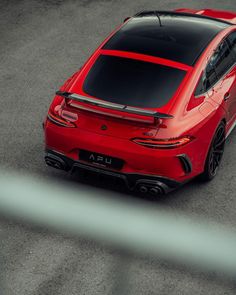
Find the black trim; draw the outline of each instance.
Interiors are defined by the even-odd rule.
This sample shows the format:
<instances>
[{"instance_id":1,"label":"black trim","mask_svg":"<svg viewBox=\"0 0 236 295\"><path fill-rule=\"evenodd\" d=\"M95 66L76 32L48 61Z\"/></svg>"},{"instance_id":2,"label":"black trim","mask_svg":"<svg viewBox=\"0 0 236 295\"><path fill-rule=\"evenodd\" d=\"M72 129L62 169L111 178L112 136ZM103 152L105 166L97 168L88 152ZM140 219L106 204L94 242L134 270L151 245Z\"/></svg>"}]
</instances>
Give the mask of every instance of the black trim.
<instances>
[{"instance_id":1,"label":"black trim","mask_svg":"<svg viewBox=\"0 0 236 295\"><path fill-rule=\"evenodd\" d=\"M61 153L59 153L53 150L45 150L45 159L50 159L51 156L53 159L60 158L60 163L64 162L64 164L67 169L63 170L74 172L74 170L78 168L81 169L86 170L100 174L107 175L116 178L122 179L126 185L128 189L133 190L137 189L140 185L144 185L151 186L151 185L160 187L162 189L163 193L167 193L177 188L183 184L172 179L161 176L143 174L131 173L126 173L118 172L111 170L105 169L101 167L78 161L76 161L68 157Z\"/></svg>"},{"instance_id":2,"label":"black trim","mask_svg":"<svg viewBox=\"0 0 236 295\"><path fill-rule=\"evenodd\" d=\"M60 156L57 154L53 153L49 153L45 155L45 161L47 165L53 167L57 169L68 171L70 170L70 166L68 164L65 160L61 158L61 154Z\"/></svg>"},{"instance_id":3,"label":"black trim","mask_svg":"<svg viewBox=\"0 0 236 295\"><path fill-rule=\"evenodd\" d=\"M192 164L189 158L186 154L182 154L177 156L179 159L186 174L188 174L192 172Z\"/></svg>"},{"instance_id":4,"label":"black trim","mask_svg":"<svg viewBox=\"0 0 236 295\"><path fill-rule=\"evenodd\" d=\"M61 91L57 91L56 94L57 95L64 97L67 99L74 100L79 102L86 103L104 108L109 109L120 111L122 112L135 114L143 116L152 117L156 118L169 119L173 118L173 116L168 114L158 112L144 109L140 108L133 107L120 104L112 103L113 102L104 101L94 98L84 96L74 93L65 92Z\"/></svg>"}]
</instances>

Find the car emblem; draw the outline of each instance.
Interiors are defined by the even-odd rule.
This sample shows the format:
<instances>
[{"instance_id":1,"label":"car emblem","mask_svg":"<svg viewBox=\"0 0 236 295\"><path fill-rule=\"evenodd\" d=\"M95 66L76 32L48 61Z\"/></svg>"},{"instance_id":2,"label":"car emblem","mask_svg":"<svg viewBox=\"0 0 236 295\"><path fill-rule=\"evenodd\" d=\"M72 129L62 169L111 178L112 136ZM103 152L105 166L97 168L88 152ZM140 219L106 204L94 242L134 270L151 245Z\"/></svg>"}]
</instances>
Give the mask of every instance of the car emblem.
<instances>
[{"instance_id":1,"label":"car emblem","mask_svg":"<svg viewBox=\"0 0 236 295\"><path fill-rule=\"evenodd\" d=\"M106 125L102 125L101 128L101 130L107 130L107 126Z\"/></svg>"}]
</instances>

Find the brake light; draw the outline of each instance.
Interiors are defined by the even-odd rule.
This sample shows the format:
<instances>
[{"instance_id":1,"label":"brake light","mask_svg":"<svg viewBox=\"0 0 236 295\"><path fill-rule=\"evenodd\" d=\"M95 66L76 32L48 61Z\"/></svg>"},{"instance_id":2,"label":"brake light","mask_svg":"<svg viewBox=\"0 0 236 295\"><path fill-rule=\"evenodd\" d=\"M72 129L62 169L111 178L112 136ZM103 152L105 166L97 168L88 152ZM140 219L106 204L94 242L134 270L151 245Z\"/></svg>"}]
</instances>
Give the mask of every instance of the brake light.
<instances>
[{"instance_id":1,"label":"brake light","mask_svg":"<svg viewBox=\"0 0 236 295\"><path fill-rule=\"evenodd\" d=\"M142 145L149 148L164 149L170 149L175 148L186 145L194 139L192 136L183 136L183 137L167 139L159 139L141 138L136 138L132 139L133 142L137 144Z\"/></svg>"},{"instance_id":2,"label":"brake light","mask_svg":"<svg viewBox=\"0 0 236 295\"><path fill-rule=\"evenodd\" d=\"M47 118L52 122L57 125L69 128L75 128L76 126L74 122L76 122L78 119L78 115L69 111L68 111L61 109L61 106L56 106L53 111L51 108L48 113Z\"/></svg>"}]
</instances>

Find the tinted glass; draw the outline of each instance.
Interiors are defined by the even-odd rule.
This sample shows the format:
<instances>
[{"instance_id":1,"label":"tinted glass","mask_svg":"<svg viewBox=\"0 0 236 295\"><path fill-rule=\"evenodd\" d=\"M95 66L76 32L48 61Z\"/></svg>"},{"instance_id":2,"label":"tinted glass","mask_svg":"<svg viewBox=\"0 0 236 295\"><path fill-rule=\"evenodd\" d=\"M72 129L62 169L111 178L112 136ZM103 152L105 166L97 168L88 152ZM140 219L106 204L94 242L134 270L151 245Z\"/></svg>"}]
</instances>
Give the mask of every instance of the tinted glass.
<instances>
[{"instance_id":1,"label":"tinted glass","mask_svg":"<svg viewBox=\"0 0 236 295\"><path fill-rule=\"evenodd\" d=\"M91 69L86 78L83 86L83 90L90 95L107 101L131 106L142 107L160 107L166 104L175 93L178 87L185 76L186 72L181 70L157 64L131 59L112 56L101 55L97 60Z\"/></svg>"},{"instance_id":2,"label":"tinted glass","mask_svg":"<svg viewBox=\"0 0 236 295\"><path fill-rule=\"evenodd\" d=\"M206 77L208 81L207 85L207 89L208 88L212 85L226 73L234 63L232 55L228 45L227 42L223 41L219 46L218 48L211 58L209 63L206 69Z\"/></svg>"},{"instance_id":3,"label":"tinted glass","mask_svg":"<svg viewBox=\"0 0 236 295\"><path fill-rule=\"evenodd\" d=\"M230 34L227 39L229 41L229 45L234 55L234 59L236 59L236 32L234 32Z\"/></svg>"},{"instance_id":4,"label":"tinted glass","mask_svg":"<svg viewBox=\"0 0 236 295\"><path fill-rule=\"evenodd\" d=\"M205 72L201 77L195 90L195 91L194 95L197 96L201 95L202 94L206 91L206 81Z\"/></svg>"},{"instance_id":5,"label":"tinted glass","mask_svg":"<svg viewBox=\"0 0 236 295\"><path fill-rule=\"evenodd\" d=\"M196 90L195 95L198 95L209 89L211 87L230 69L234 62L233 58L232 51L229 47L226 41L223 41L212 56L206 68L201 80L200 80Z\"/></svg>"},{"instance_id":6,"label":"tinted glass","mask_svg":"<svg viewBox=\"0 0 236 295\"><path fill-rule=\"evenodd\" d=\"M213 61L218 78L221 78L230 68L233 64L234 62L233 57L231 53L231 51L227 43L225 41L221 43L216 53L213 57L214 57L214 59Z\"/></svg>"},{"instance_id":7,"label":"tinted glass","mask_svg":"<svg viewBox=\"0 0 236 295\"><path fill-rule=\"evenodd\" d=\"M160 17L162 26L160 26L157 16L136 17L132 19L125 25L104 45L104 49L127 51L145 54L164 58L190 65L194 64L202 52L208 44L220 31L228 26L227 24L207 19L188 16L168 15L160 14Z\"/></svg>"},{"instance_id":8,"label":"tinted glass","mask_svg":"<svg viewBox=\"0 0 236 295\"><path fill-rule=\"evenodd\" d=\"M205 72L203 76L204 78L205 76L205 89L207 90L216 83L218 79L217 76L215 69L214 63L210 61L206 68Z\"/></svg>"}]
</instances>

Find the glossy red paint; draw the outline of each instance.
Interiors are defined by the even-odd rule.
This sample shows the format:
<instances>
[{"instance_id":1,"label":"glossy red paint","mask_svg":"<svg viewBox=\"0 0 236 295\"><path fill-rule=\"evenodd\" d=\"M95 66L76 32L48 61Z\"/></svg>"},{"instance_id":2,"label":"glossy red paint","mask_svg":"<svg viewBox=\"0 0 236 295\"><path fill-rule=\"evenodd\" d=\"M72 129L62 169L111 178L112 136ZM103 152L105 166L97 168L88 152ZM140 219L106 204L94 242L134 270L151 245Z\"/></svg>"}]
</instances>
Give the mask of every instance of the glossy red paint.
<instances>
[{"instance_id":1,"label":"glossy red paint","mask_svg":"<svg viewBox=\"0 0 236 295\"><path fill-rule=\"evenodd\" d=\"M211 41L194 66L191 66L170 60L137 53L115 50L103 50L103 46L122 26L115 30L102 44L88 60L82 68L66 81L60 90L83 95L90 96L83 91L83 83L93 65L100 55L108 55L131 59L140 60L151 63L155 63L186 71L186 75L176 92L167 104L160 108L150 109L156 111L173 115L173 119L164 119L152 120L133 114L124 115L116 110L107 110L103 108L73 101L66 104L64 99L60 96L56 95L50 107L50 112L54 111L55 107L62 110L77 120L70 123L75 124L74 128L70 126L64 127L56 124L47 118L45 122L45 140L46 150L54 151L76 162L87 164L79 158L79 150L85 150L111 157L122 159L124 164L121 170L117 171L108 167L103 168L108 171L126 174L133 174L158 176L178 182L183 183L202 173L210 146L216 130L221 121L225 122L227 136L236 122L236 70L235 66L208 91L198 97L194 95L197 84L210 58L222 40L230 33L236 30L236 25L232 25L222 31ZM132 139L139 138L150 140L172 140L191 137L190 141L171 149L165 148L151 148L135 143ZM187 9L180 9L176 11L208 16L225 20L235 23L236 13L205 9L200 11ZM185 170L179 156L186 155L191 165L190 171ZM101 165L93 163L92 166L100 168ZM229 100L225 100L226 94L230 94ZM77 108L78 103L83 109Z\"/></svg>"},{"instance_id":2,"label":"glossy red paint","mask_svg":"<svg viewBox=\"0 0 236 295\"><path fill-rule=\"evenodd\" d=\"M182 63L176 62L171 60L158 57L149 56L149 55L128 52L124 51L112 50L102 50L102 49L98 52L102 55L108 55L115 56L132 59L145 61L148 62L159 64L175 68L180 69L185 71L189 71L193 68L192 67Z\"/></svg>"},{"instance_id":3,"label":"glossy red paint","mask_svg":"<svg viewBox=\"0 0 236 295\"><path fill-rule=\"evenodd\" d=\"M197 14L205 16L219 19L225 21L231 22L232 24L236 24L236 14L235 12L220 10L207 9L197 10L185 8L181 8L174 11L179 12L183 12L193 14Z\"/></svg>"}]
</instances>

